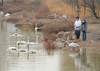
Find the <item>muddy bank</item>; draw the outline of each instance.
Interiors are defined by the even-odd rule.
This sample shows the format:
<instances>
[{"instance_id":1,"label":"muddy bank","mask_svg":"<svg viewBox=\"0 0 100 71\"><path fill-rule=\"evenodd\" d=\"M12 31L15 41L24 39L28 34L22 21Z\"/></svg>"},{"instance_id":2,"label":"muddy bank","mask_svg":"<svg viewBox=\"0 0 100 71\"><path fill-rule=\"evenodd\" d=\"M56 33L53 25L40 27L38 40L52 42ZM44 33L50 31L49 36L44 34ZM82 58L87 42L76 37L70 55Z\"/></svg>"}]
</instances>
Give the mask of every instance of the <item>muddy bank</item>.
<instances>
[{"instance_id":1,"label":"muddy bank","mask_svg":"<svg viewBox=\"0 0 100 71\"><path fill-rule=\"evenodd\" d=\"M54 43L50 45L53 45L54 47L54 45L59 48L62 49L66 50L70 50L74 49L70 47L66 44L69 43L73 43L73 42L79 45L79 48L76 48L75 52L76 51L80 51L77 49L84 48L88 48L86 49L90 48L93 49L91 48L96 48L93 50L96 50L95 52L99 50L97 50L95 49L100 48L100 30L99 32L100 28L100 24L97 24L100 22L92 24L87 22L88 24L87 38L87 40L86 41L82 41L82 32L81 34L80 41L78 42L75 41L75 35L70 31L62 32L58 32L62 34L59 34L59 36L58 38L56 33L55 36L56 36L55 40L52 40L52 36L51 38L50 35L48 41L51 41L47 43L53 42L51 43ZM91 50L92 53L94 51L92 50ZM65 32L65 36L64 34Z\"/></svg>"}]
</instances>

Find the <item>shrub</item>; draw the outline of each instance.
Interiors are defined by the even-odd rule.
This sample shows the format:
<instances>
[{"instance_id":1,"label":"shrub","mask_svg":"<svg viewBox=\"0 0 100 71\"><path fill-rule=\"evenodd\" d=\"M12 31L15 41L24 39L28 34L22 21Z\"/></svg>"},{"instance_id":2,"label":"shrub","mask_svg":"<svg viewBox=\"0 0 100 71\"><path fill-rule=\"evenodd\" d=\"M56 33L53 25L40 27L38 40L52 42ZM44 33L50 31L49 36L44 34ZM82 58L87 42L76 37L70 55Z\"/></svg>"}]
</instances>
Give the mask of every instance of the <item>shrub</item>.
<instances>
[{"instance_id":1,"label":"shrub","mask_svg":"<svg viewBox=\"0 0 100 71\"><path fill-rule=\"evenodd\" d=\"M54 41L56 40L56 34L50 34L52 35L48 34L50 35L45 35L44 40L46 50L47 49L55 49L58 48L54 45Z\"/></svg>"}]
</instances>

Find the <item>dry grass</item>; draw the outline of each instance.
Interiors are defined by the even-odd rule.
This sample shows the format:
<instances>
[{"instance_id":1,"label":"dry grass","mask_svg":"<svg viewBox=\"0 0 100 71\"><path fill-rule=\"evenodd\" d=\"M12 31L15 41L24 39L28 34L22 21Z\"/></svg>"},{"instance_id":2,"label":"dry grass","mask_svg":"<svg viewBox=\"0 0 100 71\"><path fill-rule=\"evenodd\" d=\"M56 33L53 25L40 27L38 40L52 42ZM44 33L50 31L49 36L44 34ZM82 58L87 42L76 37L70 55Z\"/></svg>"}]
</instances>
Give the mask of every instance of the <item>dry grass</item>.
<instances>
[{"instance_id":1,"label":"dry grass","mask_svg":"<svg viewBox=\"0 0 100 71\"><path fill-rule=\"evenodd\" d=\"M34 9L36 13L35 17L36 19L45 18L49 15L47 14L50 14L50 12L48 8L49 7L43 6L39 7Z\"/></svg>"},{"instance_id":2,"label":"dry grass","mask_svg":"<svg viewBox=\"0 0 100 71\"><path fill-rule=\"evenodd\" d=\"M17 24L14 26L21 28L34 28L35 27L35 23L33 22L30 24Z\"/></svg>"},{"instance_id":3,"label":"dry grass","mask_svg":"<svg viewBox=\"0 0 100 71\"><path fill-rule=\"evenodd\" d=\"M66 3L61 0L44 0L43 3L47 5L49 9L53 14L56 13L60 15L68 14L70 17L74 18L79 15L78 14L76 11L77 11L77 7L75 6L76 5L72 6ZM83 18L94 18L92 17L88 17L92 15L89 14L92 14L90 13L88 8L86 8L85 13L84 15L84 8L82 7L80 7L80 17ZM100 15L100 10L99 13ZM82 0L80 0L80 1L81 1Z\"/></svg>"},{"instance_id":4,"label":"dry grass","mask_svg":"<svg viewBox=\"0 0 100 71\"><path fill-rule=\"evenodd\" d=\"M43 32L48 34L57 33L61 31L70 31L74 29L74 25L73 22L71 22L67 24L60 23L58 24L49 24L44 27L44 31Z\"/></svg>"},{"instance_id":5,"label":"dry grass","mask_svg":"<svg viewBox=\"0 0 100 71\"><path fill-rule=\"evenodd\" d=\"M3 6L0 6L0 11L3 11L5 15L7 13L13 14L12 13L20 12L24 10L28 11L32 11L33 9L33 7L25 5L24 0L10 0L6 2L5 1Z\"/></svg>"},{"instance_id":6,"label":"dry grass","mask_svg":"<svg viewBox=\"0 0 100 71\"><path fill-rule=\"evenodd\" d=\"M28 11L37 10L35 11L36 13L36 17L37 19L42 18L49 18L47 17L48 13L52 12L51 13L53 14L56 13L60 15L68 14L70 17L74 18L78 15L76 11L77 11L77 10L76 6L73 7L68 4L66 4L60 0L55 0L57 1L53 0L43 0L43 4L42 1L40 0L10 0L5 3L4 4L2 7L0 5L0 12L2 10L6 15L7 12L11 14L12 13L13 13L25 10ZM84 9L82 6L80 9L80 17L83 18L89 18L90 14L90 13L87 8L84 15ZM34 8L33 9L34 5L32 6L26 5L31 3L35 1L40 1L38 2L42 3L41 6L39 6ZM48 17L52 19L54 17ZM100 14L100 11L99 12Z\"/></svg>"},{"instance_id":7,"label":"dry grass","mask_svg":"<svg viewBox=\"0 0 100 71\"><path fill-rule=\"evenodd\" d=\"M22 19L16 18L10 18L5 21L9 22L16 23L20 21Z\"/></svg>"}]
</instances>

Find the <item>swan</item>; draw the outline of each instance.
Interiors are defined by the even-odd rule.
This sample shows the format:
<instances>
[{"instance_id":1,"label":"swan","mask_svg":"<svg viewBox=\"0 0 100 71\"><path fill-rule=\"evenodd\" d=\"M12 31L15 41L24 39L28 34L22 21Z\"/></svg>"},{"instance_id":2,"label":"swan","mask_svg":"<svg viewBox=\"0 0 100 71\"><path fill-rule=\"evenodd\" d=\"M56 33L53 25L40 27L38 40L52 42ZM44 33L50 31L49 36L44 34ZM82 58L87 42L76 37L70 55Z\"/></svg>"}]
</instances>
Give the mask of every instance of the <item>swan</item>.
<instances>
[{"instance_id":1,"label":"swan","mask_svg":"<svg viewBox=\"0 0 100 71\"><path fill-rule=\"evenodd\" d=\"M9 50L9 54L10 56L10 51L13 50L17 50L16 47L10 47L10 40L9 42L9 48L6 50Z\"/></svg>"},{"instance_id":2,"label":"swan","mask_svg":"<svg viewBox=\"0 0 100 71\"><path fill-rule=\"evenodd\" d=\"M17 28L16 31L14 34L8 36L18 37L22 37L26 35L22 35L17 33Z\"/></svg>"},{"instance_id":3,"label":"swan","mask_svg":"<svg viewBox=\"0 0 100 71\"><path fill-rule=\"evenodd\" d=\"M20 52L27 52L27 50L25 49L20 49L16 51Z\"/></svg>"},{"instance_id":4,"label":"swan","mask_svg":"<svg viewBox=\"0 0 100 71\"><path fill-rule=\"evenodd\" d=\"M78 47L80 46L76 43L72 43L74 42L68 44L70 45L68 46L73 47Z\"/></svg>"},{"instance_id":5,"label":"swan","mask_svg":"<svg viewBox=\"0 0 100 71\"><path fill-rule=\"evenodd\" d=\"M30 35L29 37L28 35L27 42L25 41L17 41L17 44L25 44L28 45L26 44L30 42L29 41Z\"/></svg>"},{"instance_id":6,"label":"swan","mask_svg":"<svg viewBox=\"0 0 100 71\"><path fill-rule=\"evenodd\" d=\"M37 53L32 50L29 50L29 44L26 46L28 47L27 52L29 54L34 54Z\"/></svg>"},{"instance_id":7,"label":"swan","mask_svg":"<svg viewBox=\"0 0 100 71\"><path fill-rule=\"evenodd\" d=\"M19 44L21 43L18 43L18 50L16 51L21 52L27 52L27 50L25 49L19 49Z\"/></svg>"},{"instance_id":8,"label":"swan","mask_svg":"<svg viewBox=\"0 0 100 71\"><path fill-rule=\"evenodd\" d=\"M5 15L6 20L7 19L10 18L10 14L8 13L6 14Z\"/></svg>"},{"instance_id":9,"label":"swan","mask_svg":"<svg viewBox=\"0 0 100 71\"><path fill-rule=\"evenodd\" d=\"M35 31L37 32L38 26L37 28L37 24L36 23Z\"/></svg>"},{"instance_id":10,"label":"swan","mask_svg":"<svg viewBox=\"0 0 100 71\"><path fill-rule=\"evenodd\" d=\"M36 54L36 52L32 50L27 52L30 54Z\"/></svg>"},{"instance_id":11,"label":"swan","mask_svg":"<svg viewBox=\"0 0 100 71\"><path fill-rule=\"evenodd\" d=\"M17 28L16 31L15 35L17 38L18 33L17 35Z\"/></svg>"},{"instance_id":12,"label":"swan","mask_svg":"<svg viewBox=\"0 0 100 71\"><path fill-rule=\"evenodd\" d=\"M18 43L21 44L26 44L28 42L24 41L17 41L17 45Z\"/></svg>"},{"instance_id":13,"label":"swan","mask_svg":"<svg viewBox=\"0 0 100 71\"><path fill-rule=\"evenodd\" d=\"M12 34L14 35L10 35L8 36L13 36L17 37L18 33L17 34L17 30L16 28L16 33Z\"/></svg>"},{"instance_id":14,"label":"swan","mask_svg":"<svg viewBox=\"0 0 100 71\"><path fill-rule=\"evenodd\" d=\"M9 46L8 50L16 50L16 47L10 47L10 40L9 42Z\"/></svg>"},{"instance_id":15,"label":"swan","mask_svg":"<svg viewBox=\"0 0 100 71\"><path fill-rule=\"evenodd\" d=\"M38 40L39 36L36 37L36 42L29 42L28 40L28 45L35 45L33 44L37 45L38 44Z\"/></svg>"}]
</instances>

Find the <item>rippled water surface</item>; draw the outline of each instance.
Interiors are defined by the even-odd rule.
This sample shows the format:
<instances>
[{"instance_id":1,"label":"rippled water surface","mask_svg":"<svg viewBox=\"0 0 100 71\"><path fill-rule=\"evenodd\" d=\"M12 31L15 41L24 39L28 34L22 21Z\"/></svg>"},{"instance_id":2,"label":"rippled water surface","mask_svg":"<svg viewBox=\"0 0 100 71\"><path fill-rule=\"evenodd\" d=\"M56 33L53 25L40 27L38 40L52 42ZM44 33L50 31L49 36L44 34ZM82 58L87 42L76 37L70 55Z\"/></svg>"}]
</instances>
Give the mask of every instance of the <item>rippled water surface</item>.
<instances>
[{"instance_id":1,"label":"rippled water surface","mask_svg":"<svg viewBox=\"0 0 100 71\"><path fill-rule=\"evenodd\" d=\"M27 41L27 37L30 36L30 41L35 41L35 36L36 38L35 32L31 29L18 29L17 27L18 31L18 34L22 35L17 38L13 36L12 35L16 32L16 27L14 27L14 24L10 24L6 23L1 25L0 26L0 71L100 71L100 54L98 53L89 53L86 55L79 55L79 53L68 53L65 51L58 51L60 50L52 51L54 50L50 51L49 50L47 51L42 48L43 47L42 42L41 40L43 36L42 32L38 32L37 35L40 36L39 40L39 44L36 46L30 47L30 50L32 50L36 52L36 54L29 54L28 56L27 52L20 52L18 56L18 52L14 51L11 51L11 53L9 57L9 53L7 49L8 49L9 45L9 41L11 42L10 44L11 46L15 46L16 48L16 42L17 40L21 41L19 40ZM26 49L27 51L27 47L23 48L20 47L20 49Z\"/></svg>"}]
</instances>

